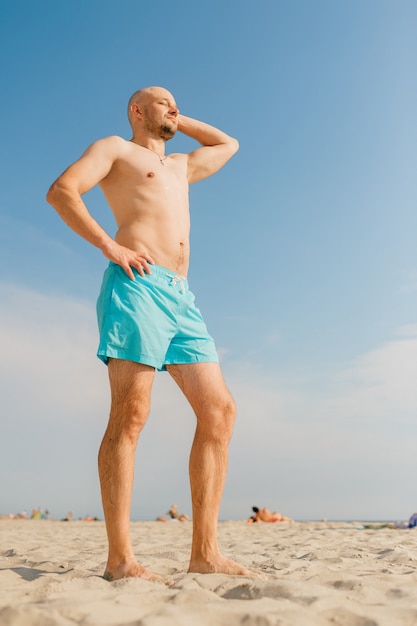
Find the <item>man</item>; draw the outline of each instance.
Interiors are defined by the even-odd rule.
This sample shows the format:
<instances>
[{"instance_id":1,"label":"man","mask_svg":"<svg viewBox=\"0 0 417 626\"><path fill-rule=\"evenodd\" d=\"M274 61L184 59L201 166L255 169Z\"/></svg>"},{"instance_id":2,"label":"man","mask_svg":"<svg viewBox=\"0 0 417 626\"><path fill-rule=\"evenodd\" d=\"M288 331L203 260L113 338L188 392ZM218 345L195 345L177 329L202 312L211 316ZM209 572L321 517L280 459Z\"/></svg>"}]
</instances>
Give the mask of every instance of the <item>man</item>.
<instances>
[{"instance_id":1,"label":"man","mask_svg":"<svg viewBox=\"0 0 417 626\"><path fill-rule=\"evenodd\" d=\"M228 447L235 417L234 403L223 378L213 340L208 333L187 283L190 221L188 199L188 185L206 178L221 168L238 151L238 141L209 125L180 114L172 94L161 87L151 87L135 92L129 101L128 113L133 135L130 142L114 135L97 141L53 183L46 197L70 228L99 249L109 260L97 306L100 331L99 357L107 364L111 391L111 407L109 421L99 452L99 472L109 548L105 577L110 580L131 576L157 580L157 576L136 562L131 545L129 527L136 444L148 416L155 369L166 369L180 387L196 414L197 424L190 457L190 480L192 499L193 537L189 571L202 573L217 572L246 576L250 571L220 554L217 541L217 520L227 469ZM91 216L81 197L96 184L100 186L115 217L118 229L114 241ZM174 136L177 130L198 141L202 146L188 154L165 155L165 142Z\"/></svg>"}]
</instances>

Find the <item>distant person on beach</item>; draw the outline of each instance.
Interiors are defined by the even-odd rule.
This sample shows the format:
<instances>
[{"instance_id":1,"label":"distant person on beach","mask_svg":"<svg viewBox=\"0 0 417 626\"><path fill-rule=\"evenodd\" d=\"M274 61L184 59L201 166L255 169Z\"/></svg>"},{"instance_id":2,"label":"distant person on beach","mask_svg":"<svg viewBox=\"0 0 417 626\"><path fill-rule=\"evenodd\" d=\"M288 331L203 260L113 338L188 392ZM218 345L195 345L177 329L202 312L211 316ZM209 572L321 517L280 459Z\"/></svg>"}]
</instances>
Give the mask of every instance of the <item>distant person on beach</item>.
<instances>
[{"instance_id":1,"label":"distant person on beach","mask_svg":"<svg viewBox=\"0 0 417 626\"><path fill-rule=\"evenodd\" d=\"M156 521L162 521L167 522L172 520L179 521L190 521L190 517L186 514L182 513L181 515L178 511L177 505L173 504L171 507L167 514L168 515L159 516Z\"/></svg>"},{"instance_id":2,"label":"distant person on beach","mask_svg":"<svg viewBox=\"0 0 417 626\"><path fill-rule=\"evenodd\" d=\"M9 520L11 519L16 520L20 520L25 519L25 520L29 519L28 513L24 511L17 514L9 513L11 514L3 515L5 514L0 515L0 519L3 520Z\"/></svg>"},{"instance_id":3,"label":"distant person on beach","mask_svg":"<svg viewBox=\"0 0 417 626\"><path fill-rule=\"evenodd\" d=\"M45 512L41 508L37 508L32 510L31 519L45 520L49 518L49 513L47 509Z\"/></svg>"},{"instance_id":4,"label":"distant person on beach","mask_svg":"<svg viewBox=\"0 0 417 626\"><path fill-rule=\"evenodd\" d=\"M413 513L407 522L403 521L390 522L374 523L367 523L362 526L362 528L370 530L377 530L385 528L398 529L408 529L417 528L417 513Z\"/></svg>"},{"instance_id":5,"label":"distant person on beach","mask_svg":"<svg viewBox=\"0 0 417 626\"><path fill-rule=\"evenodd\" d=\"M247 520L249 523L260 522L274 523L275 522L288 522L293 521L291 518L284 516L277 512L271 513L268 508L264 508L260 509L257 507L252 507L254 514Z\"/></svg>"},{"instance_id":6,"label":"distant person on beach","mask_svg":"<svg viewBox=\"0 0 417 626\"><path fill-rule=\"evenodd\" d=\"M100 250L110 263L105 273L97 307L100 335L98 357L107 364L111 391L111 406L109 422L99 451L99 470L103 505L109 545L109 554L104 576L108 581L125 577L159 578L136 561L130 539L129 524L136 444L148 417L155 370L168 370L194 409L197 421L190 459L190 479L192 498L193 536L189 572L247 575L250 571L220 554L217 539L217 522L227 469L228 449L235 418L234 401L224 381L213 339L209 334L187 282L190 248L189 184L205 179L221 168L238 150L238 141L215 127L180 114L172 93L161 87L149 87L135 92L128 102L128 115L132 130L131 141L115 135L98 140L52 184L46 198L70 228ZM88 211L81 196L98 184L102 190L115 218L118 229L114 240L107 234ZM165 154L165 144L178 131L199 142L200 146L187 154ZM220 277L221 253L213 241L212 271Z\"/></svg>"}]
</instances>

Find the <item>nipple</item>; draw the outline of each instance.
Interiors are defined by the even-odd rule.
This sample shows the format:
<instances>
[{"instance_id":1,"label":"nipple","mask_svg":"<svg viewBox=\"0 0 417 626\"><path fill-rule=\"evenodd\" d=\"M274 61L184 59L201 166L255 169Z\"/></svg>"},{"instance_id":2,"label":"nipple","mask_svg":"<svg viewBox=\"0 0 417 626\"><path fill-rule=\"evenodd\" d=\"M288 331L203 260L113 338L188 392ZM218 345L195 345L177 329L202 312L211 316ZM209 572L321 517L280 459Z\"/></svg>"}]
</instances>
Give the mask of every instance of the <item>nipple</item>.
<instances>
[{"instance_id":1,"label":"nipple","mask_svg":"<svg viewBox=\"0 0 417 626\"><path fill-rule=\"evenodd\" d=\"M147 177L151 178L155 176L155 173L151 171L152 172L148 172Z\"/></svg>"}]
</instances>

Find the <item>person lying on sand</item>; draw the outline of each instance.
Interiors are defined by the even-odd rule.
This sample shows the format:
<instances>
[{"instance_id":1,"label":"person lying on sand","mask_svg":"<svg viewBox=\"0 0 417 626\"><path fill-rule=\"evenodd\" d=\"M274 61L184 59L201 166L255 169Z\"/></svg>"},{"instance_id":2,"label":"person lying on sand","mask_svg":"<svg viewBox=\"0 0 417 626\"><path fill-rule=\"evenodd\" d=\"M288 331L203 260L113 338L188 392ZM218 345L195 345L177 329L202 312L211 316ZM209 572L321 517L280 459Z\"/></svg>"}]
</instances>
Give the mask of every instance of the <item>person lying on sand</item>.
<instances>
[{"instance_id":1,"label":"person lying on sand","mask_svg":"<svg viewBox=\"0 0 417 626\"><path fill-rule=\"evenodd\" d=\"M260 509L257 507L251 507L255 514L251 518L247 519L248 523L260 522L261 521L270 523L279 522L289 522L294 520L281 514L277 512L270 512L268 508L264 508Z\"/></svg>"}]
</instances>

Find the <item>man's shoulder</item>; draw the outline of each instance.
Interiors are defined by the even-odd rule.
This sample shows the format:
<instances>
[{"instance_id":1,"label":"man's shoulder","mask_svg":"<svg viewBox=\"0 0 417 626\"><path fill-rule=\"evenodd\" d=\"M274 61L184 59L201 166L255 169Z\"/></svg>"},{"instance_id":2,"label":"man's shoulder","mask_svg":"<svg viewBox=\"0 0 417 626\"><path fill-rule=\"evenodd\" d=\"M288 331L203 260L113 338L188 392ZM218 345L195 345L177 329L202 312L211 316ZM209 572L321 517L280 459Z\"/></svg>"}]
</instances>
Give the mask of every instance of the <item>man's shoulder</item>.
<instances>
[{"instance_id":1,"label":"man's shoulder","mask_svg":"<svg viewBox=\"0 0 417 626\"><path fill-rule=\"evenodd\" d=\"M97 140L94 144L100 144L103 146L111 146L123 148L127 148L131 143L130 141L125 139L120 136L116 135L112 135Z\"/></svg>"},{"instance_id":2,"label":"man's shoulder","mask_svg":"<svg viewBox=\"0 0 417 626\"><path fill-rule=\"evenodd\" d=\"M110 136L103 138L106 140L112 141L120 143L127 145L131 145L131 141L124 138L118 135L110 135Z\"/></svg>"},{"instance_id":3,"label":"man's shoulder","mask_svg":"<svg viewBox=\"0 0 417 626\"><path fill-rule=\"evenodd\" d=\"M115 159L127 152L131 146L131 142L117 135L111 135L97 140L91 144L87 150L87 154L108 156L107 157Z\"/></svg>"}]
</instances>

